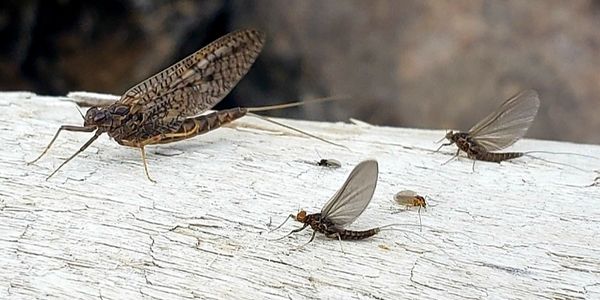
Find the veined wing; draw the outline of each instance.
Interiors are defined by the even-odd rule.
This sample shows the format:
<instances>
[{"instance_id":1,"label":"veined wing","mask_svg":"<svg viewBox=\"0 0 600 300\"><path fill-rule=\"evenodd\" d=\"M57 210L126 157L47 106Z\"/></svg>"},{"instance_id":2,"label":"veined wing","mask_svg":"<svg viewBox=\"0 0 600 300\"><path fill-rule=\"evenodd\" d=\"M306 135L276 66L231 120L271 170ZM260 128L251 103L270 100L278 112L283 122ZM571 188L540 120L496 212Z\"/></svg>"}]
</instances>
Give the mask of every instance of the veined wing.
<instances>
[{"instance_id":1,"label":"veined wing","mask_svg":"<svg viewBox=\"0 0 600 300\"><path fill-rule=\"evenodd\" d=\"M342 227L351 223L362 214L370 202L375 189L378 177L378 163L374 160L367 160L358 164L352 171L343 185L329 201L325 205L321 211L322 218L326 218L338 226Z\"/></svg>"},{"instance_id":2,"label":"veined wing","mask_svg":"<svg viewBox=\"0 0 600 300\"><path fill-rule=\"evenodd\" d=\"M121 97L120 102L131 105L133 113L142 112L152 121L166 124L187 117L197 115L211 108L225 97L250 68L262 49L265 39L265 34L255 30L242 30L227 34L164 70L131 88Z\"/></svg>"},{"instance_id":3,"label":"veined wing","mask_svg":"<svg viewBox=\"0 0 600 300\"><path fill-rule=\"evenodd\" d=\"M499 150L507 147L513 144L519 139L524 136L536 116L540 103L537 92L533 90L526 90L517 94L505 101L502 105L489 115L479 122L469 130L470 136L489 151Z\"/></svg>"}]
</instances>

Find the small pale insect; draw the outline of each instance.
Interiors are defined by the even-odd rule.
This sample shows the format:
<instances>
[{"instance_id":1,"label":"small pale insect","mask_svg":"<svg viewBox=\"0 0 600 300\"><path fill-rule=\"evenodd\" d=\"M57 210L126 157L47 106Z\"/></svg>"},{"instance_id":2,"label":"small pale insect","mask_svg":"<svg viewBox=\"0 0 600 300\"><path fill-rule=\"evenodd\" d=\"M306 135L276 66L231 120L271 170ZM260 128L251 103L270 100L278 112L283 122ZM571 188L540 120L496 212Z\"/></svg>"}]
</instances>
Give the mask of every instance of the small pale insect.
<instances>
[{"instance_id":1,"label":"small pale insect","mask_svg":"<svg viewBox=\"0 0 600 300\"><path fill-rule=\"evenodd\" d=\"M421 208L426 209L427 205L425 198L419 195L415 192L410 190L404 190L395 194L394 197L395 202L401 205L408 207L418 207L419 223L422 229L421 213L420 215Z\"/></svg>"},{"instance_id":2,"label":"small pale insect","mask_svg":"<svg viewBox=\"0 0 600 300\"><path fill-rule=\"evenodd\" d=\"M398 204L408 206L415 207L426 208L427 204L425 198L419 195L415 192L410 190L404 190L399 192L394 195L394 199Z\"/></svg>"}]
</instances>

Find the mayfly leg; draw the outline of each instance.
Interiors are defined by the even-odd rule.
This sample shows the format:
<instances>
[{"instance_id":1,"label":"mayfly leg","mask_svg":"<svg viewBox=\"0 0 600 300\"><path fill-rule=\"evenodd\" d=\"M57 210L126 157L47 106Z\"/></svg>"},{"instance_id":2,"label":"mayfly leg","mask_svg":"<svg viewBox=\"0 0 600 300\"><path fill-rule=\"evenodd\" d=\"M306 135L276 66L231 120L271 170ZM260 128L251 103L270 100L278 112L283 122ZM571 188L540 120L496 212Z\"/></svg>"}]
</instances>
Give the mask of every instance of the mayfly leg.
<instances>
[{"instance_id":1,"label":"mayfly leg","mask_svg":"<svg viewBox=\"0 0 600 300\"><path fill-rule=\"evenodd\" d=\"M71 160L86 149L88 147L104 132L100 130L97 130L95 134L76 152L72 155L66 160L45 179L47 180L50 178L55 174L65 165Z\"/></svg>"},{"instance_id":2,"label":"mayfly leg","mask_svg":"<svg viewBox=\"0 0 600 300\"><path fill-rule=\"evenodd\" d=\"M332 238L336 238L339 242L341 252L345 254L343 247L341 236L338 231L335 233L330 235L326 235L327 237Z\"/></svg>"},{"instance_id":3,"label":"mayfly leg","mask_svg":"<svg viewBox=\"0 0 600 300\"><path fill-rule=\"evenodd\" d=\"M316 235L317 231L313 231L312 235L309 241L305 243L300 246L297 247L296 250L299 250L303 248L309 244L313 241Z\"/></svg>"},{"instance_id":4,"label":"mayfly leg","mask_svg":"<svg viewBox=\"0 0 600 300\"><path fill-rule=\"evenodd\" d=\"M445 165L447 164L459 156L460 152L460 149L458 149L456 153L449 159L440 165Z\"/></svg>"},{"instance_id":5,"label":"mayfly leg","mask_svg":"<svg viewBox=\"0 0 600 300\"><path fill-rule=\"evenodd\" d=\"M80 126L62 125L57 131L49 143L38 157L31 161L27 162L28 166L36 162L44 156L51 147L59 135L61 131L66 130L64 131L83 132L92 132L97 129L96 128L95 126Z\"/></svg>"},{"instance_id":6,"label":"mayfly leg","mask_svg":"<svg viewBox=\"0 0 600 300\"><path fill-rule=\"evenodd\" d=\"M140 148L142 160L144 168L145 174L150 181L154 183L156 183L156 181L151 178L148 171L147 162L144 146L141 146Z\"/></svg>"},{"instance_id":7,"label":"mayfly leg","mask_svg":"<svg viewBox=\"0 0 600 300\"><path fill-rule=\"evenodd\" d=\"M303 227L298 228L293 230L289 233L279 238L273 239L269 239L267 240L274 241L275 241L283 239L293 234L301 231L305 229L310 225L308 224L304 224ZM312 242L312 239L311 240Z\"/></svg>"}]
</instances>

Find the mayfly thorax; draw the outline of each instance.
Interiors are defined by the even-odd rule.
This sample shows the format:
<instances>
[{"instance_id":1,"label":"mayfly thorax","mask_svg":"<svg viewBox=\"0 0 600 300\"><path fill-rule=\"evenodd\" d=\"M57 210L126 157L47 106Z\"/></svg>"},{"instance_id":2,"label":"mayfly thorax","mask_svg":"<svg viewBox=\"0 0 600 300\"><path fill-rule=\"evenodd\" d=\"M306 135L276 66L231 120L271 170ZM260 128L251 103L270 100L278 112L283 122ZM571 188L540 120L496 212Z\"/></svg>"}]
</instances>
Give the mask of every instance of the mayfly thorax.
<instances>
[{"instance_id":1,"label":"mayfly thorax","mask_svg":"<svg viewBox=\"0 0 600 300\"><path fill-rule=\"evenodd\" d=\"M301 102L263 107L249 108L240 107L202 114L222 100L248 71L261 51L265 40L264 34L255 30L241 30L227 34L173 65L131 88L114 103L104 107L92 107L85 113L83 126L64 125L60 127L48 145L38 157L29 163L33 163L40 159L47 152L62 130L81 132L95 132L93 136L75 153L67 159L47 177L50 178L67 163L93 143L101 134L106 133L119 144L140 149L145 173L149 180L154 181L149 177L144 147L148 145L163 144L184 140L210 131L244 116L254 111L263 111L301 105L307 102ZM266 120L294 130L298 130L265 118ZM331 100L324 98L318 101Z\"/></svg>"}]
</instances>

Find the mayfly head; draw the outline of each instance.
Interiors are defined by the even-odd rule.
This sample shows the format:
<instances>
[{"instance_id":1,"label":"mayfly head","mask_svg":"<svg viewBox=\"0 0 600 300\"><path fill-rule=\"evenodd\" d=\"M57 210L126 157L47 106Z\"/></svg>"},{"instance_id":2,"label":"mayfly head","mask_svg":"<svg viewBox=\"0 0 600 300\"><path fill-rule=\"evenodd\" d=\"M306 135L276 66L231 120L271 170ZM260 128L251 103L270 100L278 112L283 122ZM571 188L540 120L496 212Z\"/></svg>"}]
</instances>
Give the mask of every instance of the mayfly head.
<instances>
[{"instance_id":1,"label":"mayfly head","mask_svg":"<svg viewBox=\"0 0 600 300\"><path fill-rule=\"evenodd\" d=\"M84 119L84 126L91 126L93 125L99 127L110 127L114 125L115 120L121 120L125 118L129 113L129 107L122 105L114 105L116 106L105 107L91 107L86 113Z\"/></svg>"},{"instance_id":2,"label":"mayfly head","mask_svg":"<svg viewBox=\"0 0 600 300\"><path fill-rule=\"evenodd\" d=\"M419 206L425 208L426 208L427 204L425 198L419 195L416 195L413 201L414 206Z\"/></svg>"},{"instance_id":3,"label":"mayfly head","mask_svg":"<svg viewBox=\"0 0 600 300\"><path fill-rule=\"evenodd\" d=\"M95 126L100 127L108 125L110 126L110 123L112 123L112 119L110 114L105 108L91 107L86 113L84 119L84 126Z\"/></svg>"},{"instance_id":4,"label":"mayfly head","mask_svg":"<svg viewBox=\"0 0 600 300\"><path fill-rule=\"evenodd\" d=\"M297 221L303 223L306 221L307 213L306 211L302 210L293 218Z\"/></svg>"}]
</instances>

